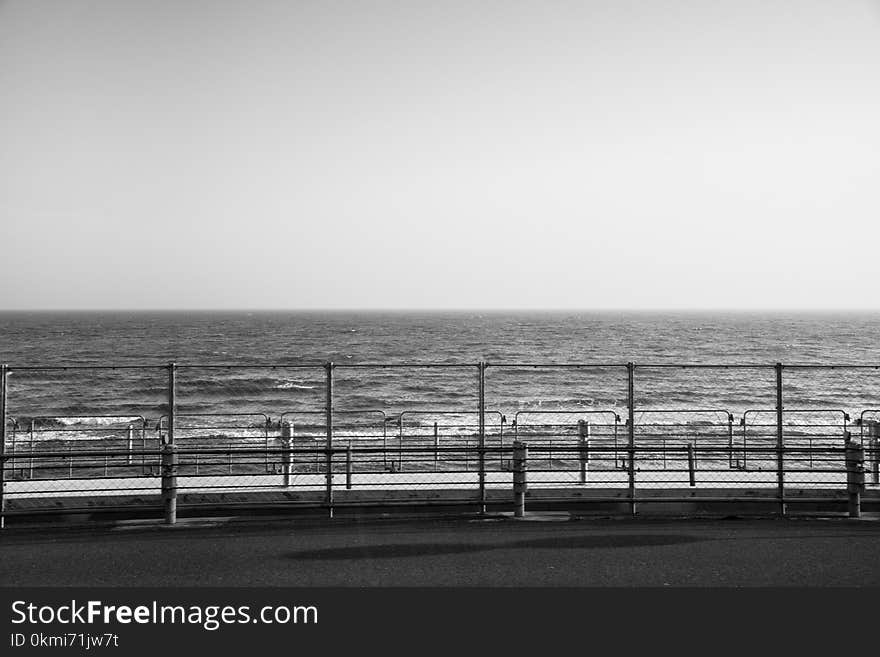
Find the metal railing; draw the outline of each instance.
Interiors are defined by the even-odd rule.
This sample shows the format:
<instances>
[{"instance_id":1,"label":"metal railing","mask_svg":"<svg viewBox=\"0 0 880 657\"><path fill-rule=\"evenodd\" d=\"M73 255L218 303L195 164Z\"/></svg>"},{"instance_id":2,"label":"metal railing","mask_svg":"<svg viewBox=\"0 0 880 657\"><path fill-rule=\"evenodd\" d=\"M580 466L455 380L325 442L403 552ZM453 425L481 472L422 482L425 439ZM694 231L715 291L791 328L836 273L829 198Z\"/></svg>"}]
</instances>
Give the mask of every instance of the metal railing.
<instances>
[{"instance_id":1,"label":"metal railing","mask_svg":"<svg viewBox=\"0 0 880 657\"><path fill-rule=\"evenodd\" d=\"M323 373L323 408L251 413L177 413L177 377L185 368L230 369L253 367L240 365L0 367L1 516L20 512L9 508L9 500L65 499L92 507L155 503L156 496L186 505L225 504L222 494L247 493L255 503L283 503L335 508L362 504L473 503L483 512L489 505L505 505L514 473L514 443L528 442L530 488L549 491L545 499L624 502L633 514L641 503L682 498L727 501L773 500L783 515L788 503L832 499L850 490L855 467L848 462L850 415L842 409L784 407L784 368L823 368L815 365L600 364L478 363L464 364L420 363L262 365L254 368L308 368ZM165 372L168 381L165 411L155 422L142 416L79 415L82 420L121 419L120 424L40 426L44 416L9 415L9 375L17 371L133 370L145 367ZM335 408L334 371L338 369L390 368L476 370L473 406L454 408L384 410ZM735 411L722 408L636 407L636 374L639 369L764 369L775 373L775 409ZM495 367L502 371L557 370L613 371L626 386L625 409L593 408L513 409L510 427L505 412L487 409L487 370ZM880 425L869 419L870 408L857 417L867 487L880 484ZM27 443L21 443L22 426L27 426ZM389 422L398 440L389 440ZM242 427L242 418L255 420Z\"/></svg>"}]
</instances>

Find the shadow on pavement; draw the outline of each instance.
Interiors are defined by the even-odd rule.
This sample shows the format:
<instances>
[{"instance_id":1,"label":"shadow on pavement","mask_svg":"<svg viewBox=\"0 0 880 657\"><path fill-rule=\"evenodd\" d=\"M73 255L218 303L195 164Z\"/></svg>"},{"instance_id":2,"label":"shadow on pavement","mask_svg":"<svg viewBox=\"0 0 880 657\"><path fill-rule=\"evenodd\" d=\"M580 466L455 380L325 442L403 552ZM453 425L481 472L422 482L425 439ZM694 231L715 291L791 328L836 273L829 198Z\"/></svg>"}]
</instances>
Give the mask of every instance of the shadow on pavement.
<instances>
[{"instance_id":1,"label":"shadow on pavement","mask_svg":"<svg viewBox=\"0 0 880 657\"><path fill-rule=\"evenodd\" d=\"M362 545L299 551L286 554L287 558L301 560L338 560L372 558L395 558L478 552L500 549L585 549L620 548L646 546L659 546L692 543L711 539L683 534L674 535L607 534L564 537L552 537L509 542L489 543L415 543Z\"/></svg>"}]
</instances>

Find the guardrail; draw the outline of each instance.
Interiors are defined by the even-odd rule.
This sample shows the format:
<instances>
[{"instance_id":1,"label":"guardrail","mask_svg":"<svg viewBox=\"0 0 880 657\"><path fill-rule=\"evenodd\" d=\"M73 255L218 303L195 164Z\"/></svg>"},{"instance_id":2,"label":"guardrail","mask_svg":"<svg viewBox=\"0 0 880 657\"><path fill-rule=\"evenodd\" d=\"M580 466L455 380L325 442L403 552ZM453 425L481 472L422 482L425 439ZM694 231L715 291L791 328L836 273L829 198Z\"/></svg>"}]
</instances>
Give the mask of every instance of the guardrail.
<instances>
[{"instance_id":1,"label":"guardrail","mask_svg":"<svg viewBox=\"0 0 880 657\"><path fill-rule=\"evenodd\" d=\"M345 505L401 503L381 493L403 489L412 493L407 503L462 502L480 509L511 502L498 496L522 471L514 461L514 443L528 442L529 486L585 501L623 500L634 514L640 504L658 500L655 492L697 488L719 501L773 499L783 515L787 505L849 490L860 468L869 475L864 486L880 485L879 429L865 409L858 417L862 466L851 466L850 415L843 409L784 407L783 369L880 369L876 366L656 364L424 363L329 363L301 365L165 365L0 367L0 485L0 518L20 512L22 500L89 498L91 508L120 495L149 501L159 494L166 500L185 495L184 505L223 493L285 493L278 503L319 506L329 511ZM8 377L16 371L133 370L146 368L167 374L166 410L155 422L155 436L147 435L152 421L141 415L67 416L122 421L88 428L89 440L67 440L61 434L83 433L83 425L40 427L41 416L9 415ZM323 409L286 410L280 413L178 413L177 378L182 369L288 368L321 371ZM346 368L473 370L476 374L473 404L455 409L341 409L334 406L334 371ZM636 407L636 372L641 368L655 370L682 369L765 370L774 372L776 408L743 410L735 432L737 412L722 408ZM609 372L626 386L625 409L595 408L514 409L509 427L505 412L487 409L487 370L497 367L502 372L555 369L567 372ZM360 501L348 491L372 491ZM41 432L58 434L50 440L37 439ZM398 436L389 444L388 423ZM28 427L26 443L20 438L23 425ZM241 418L255 419L242 428Z\"/></svg>"}]
</instances>

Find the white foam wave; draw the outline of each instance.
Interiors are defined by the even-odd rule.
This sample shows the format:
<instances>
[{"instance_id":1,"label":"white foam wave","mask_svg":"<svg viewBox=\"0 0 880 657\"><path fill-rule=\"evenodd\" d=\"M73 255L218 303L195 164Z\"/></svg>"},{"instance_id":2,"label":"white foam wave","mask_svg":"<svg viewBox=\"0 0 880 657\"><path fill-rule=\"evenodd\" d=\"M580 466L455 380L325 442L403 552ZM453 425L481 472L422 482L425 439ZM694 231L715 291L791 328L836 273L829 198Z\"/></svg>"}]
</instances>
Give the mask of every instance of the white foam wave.
<instances>
[{"instance_id":1,"label":"white foam wave","mask_svg":"<svg viewBox=\"0 0 880 657\"><path fill-rule=\"evenodd\" d=\"M84 425L106 426L126 424L127 423L140 423L142 418L138 416L126 416L100 417L91 416L87 417L57 417L53 419L60 424L65 426Z\"/></svg>"}]
</instances>

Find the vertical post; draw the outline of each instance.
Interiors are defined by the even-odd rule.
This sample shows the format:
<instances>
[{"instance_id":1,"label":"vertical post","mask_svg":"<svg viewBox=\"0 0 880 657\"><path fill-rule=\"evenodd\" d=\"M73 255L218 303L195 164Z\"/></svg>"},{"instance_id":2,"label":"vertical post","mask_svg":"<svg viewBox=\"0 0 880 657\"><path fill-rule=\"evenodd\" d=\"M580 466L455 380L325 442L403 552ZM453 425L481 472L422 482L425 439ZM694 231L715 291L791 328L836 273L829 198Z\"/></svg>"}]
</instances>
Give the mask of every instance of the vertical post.
<instances>
[{"instance_id":1,"label":"vertical post","mask_svg":"<svg viewBox=\"0 0 880 657\"><path fill-rule=\"evenodd\" d=\"M290 423L282 420L281 425L282 464L283 484L284 487L289 487L291 482L292 460L291 446L292 428Z\"/></svg>"},{"instance_id":2,"label":"vertical post","mask_svg":"<svg viewBox=\"0 0 880 657\"><path fill-rule=\"evenodd\" d=\"M501 414L499 433L499 468L503 470L504 464L504 454L503 450L504 444L504 426L506 422L506 416Z\"/></svg>"},{"instance_id":3,"label":"vertical post","mask_svg":"<svg viewBox=\"0 0 880 657\"><path fill-rule=\"evenodd\" d=\"M133 454L132 456L133 448L133 425L129 424L127 428L127 450L128 454L127 459L127 465L133 465Z\"/></svg>"},{"instance_id":4,"label":"vertical post","mask_svg":"<svg viewBox=\"0 0 880 657\"><path fill-rule=\"evenodd\" d=\"M486 493L485 444L485 372L487 364L482 361L478 365L478 391L479 437L478 456L480 513L486 513Z\"/></svg>"},{"instance_id":5,"label":"vertical post","mask_svg":"<svg viewBox=\"0 0 880 657\"><path fill-rule=\"evenodd\" d=\"M177 511L177 475L176 477L178 459L175 446L171 441L171 435L166 435L161 450L161 493L164 509L164 522L168 525L176 525Z\"/></svg>"},{"instance_id":6,"label":"vertical post","mask_svg":"<svg viewBox=\"0 0 880 657\"><path fill-rule=\"evenodd\" d=\"M383 412L383 423L382 421L383 429L383 433L382 437L383 441L383 467L387 467L388 464L387 459L387 419Z\"/></svg>"},{"instance_id":7,"label":"vertical post","mask_svg":"<svg viewBox=\"0 0 880 657\"><path fill-rule=\"evenodd\" d=\"M399 437L399 449L397 469L399 471L403 470L402 466L403 458L403 420L405 412L401 412L398 417ZM392 460L392 467L393 465L393 458Z\"/></svg>"},{"instance_id":8,"label":"vertical post","mask_svg":"<svg viewBox=\"0 0 880 657\"><path fill-rule=\"evenodd\" d=\"M145 418L142 423L141 432L141 440L142 446L141 463L142 475L146 473L146 436L147 422Z\"/></svg>"},{"instance_id":9,"label":"vertical post","mask_svg":"<svg viewBox=\"0 0 880 657\"><path fill-rule=\"evenodd\" d=\"M729 464L729 468L733 468L734 459L733 456L733 415L730 413L728 413L728 446Z\"/></svg>"},{"instance_id":10,"label":"vertical post","mask_svg":"<svg viewBox=\"0 0 880 657\"><path fill-rule=\"evenodd\" d=\"M6 442L7 408L7 387L8 365L4 363L0 367L0 529L5 528L5 507L6 503L5 490L6 456L5 452Z\"/></svg>"},{"instance_id":11,"label":"vertical post","mask_svg":"<svg viewBox=\"0 0 880 657\"><path fill-rule=\"evenodd\" d=\"M167 429L168 443L174 445L175 439L176 393L176 383L177 367L175 363L171 362L168 366L168 425Z\"/></svg>"},{"instance_id":12,"label":"vertical post","mask_svg":"<svg viewBox=\"0 0 880 657\"><path fill-rule=\"evenodd\" d=\"M775 366L776 376L776 409L777 413L776 424L776 429L777 437L776 441L777 463L777 484L780 514L786 516L786 507L784 485L784 441L783 418L783 364L778 362Z\"/></svg>"},{"instance_id":13,"label":"vertical post","mask_svg":"<svg viewBox=\"0 0 880 657\"><path fill-rule=\"evenodd\" d=\"M333 417L333 374L334 364L328 361L325 365L326 385L326 469L326 494L325 494L329 517L333 518L333 474L332 469Z\"/></svg>"},{"instance_id":14,"label":"vertical post","mask_svg":"<svg viewBox=\"0 0 880 657\"><path fill-rule=\"evenodd\" d=\"M35 430L35 421L31 418L29 426L29 479L33 479L34 467Z\"/></svg>"},{"instance_id":15,"label":"vertical post","mask_svg":"<svg viewBox=\"0 0 880 657\"><path fill-rule=\"evenodd\" d=\"M871 446L873 455L872 464L872 483L876 485L880 484L880 439L874 437L869 444Z\"/></svg>"},{"instance_id":16,"label":"vertical post","mask_svg":"<svg viewBox=\"0 0 880 657\"><path fill-rule=\"evenodd\" d=\"M436 421L433 423L434 441L434 458L435 472L438 466L439 437L438 424Z\"/></svg>"},{"instance_id":17,"label":"vertical post","mask_svg":"<svg viewBox=\"0 0 880 657\"><path fill-rule=\"evenodd\" d=\"M581 486L587 484L587 473L589 461L589 450L590 428L589 423L584 420L578 420L579 447L579 477Z\"/></svg>"},{"instance_id":18,"label":"vertical post","mask_svg":"<svg viewBox=\"0 0 880 657\"><path fill-rule=\"evenodd\" d=\"M527 471L528 447L526 443L516 440L513 445L513 482L514 504L514 517L523 517L525 512L525 496L527 489Z\"/></svg>"},{"instance_id":19,"label":"vertical post","mask_svg":"<svg viewBox=\"0 0 880 657\"><path fill-rule=\"evenodd\" d=\"M346 449L346 489L352 489L352 457L351 442L350 440Z\"/></svg>"},{"instance_id":20,"label":"vertical post","mask_svg":"<svg viewBox=\"0 0 880 657\"><path fill-rule=\"evenodd\" d=\"M176 524L177 508L177 478L176 474L177 458L174 433L176 409L176 364L172 362L167 366L168 372L168 423L167 432L164 443L161 447L161 495L163 500L165 524L172 525Z\"/></svg>"},{"instance_id":21,"label":"vertical post","mask_svg":"<svg viewBox=\"0 0 880 657\"><path fill-rule=\"evenodd\" d=\"M633 362L628 362L627 366L628 391L627 395L628 417L628 464L627 462L629 491L630 509L631 515L636 515L637 509L635 498L635 468L634 464L635 458L634 405L634 370L635 366Z\"/></svg>"},{"instance_id":22,"label":"vertical post","mask_svg":"<svg viewBox=\"0 0 880 657\"><path fill-rule=\"evenodd\" d=\"M848 511L850 518L861 518L861 492L864 487L864 448L860 443L847 437L845 452L845 464L847 476Z\"/></svg>"},{"instance_id":23,"label":"vertical post","mask_svg":"<svg viewBox=\"0 0 880 657\"><path fill-rule=\"evenodd\" d=\"M614 445L614 464L615 469L617 468L618 458L618 444L619 422L620 418L615 413L614 438L613 437Z\"/></svg>"},{"instance_id":24,"label":"vertical post","mask_svg":"<svg viewBox=\"0 0 880 657\"><path fill-rule=\"evenodd\" d=\"M269 455L270 447L270 442L269 433L271 421L267 416L264 428L265 456L265 469L268 474L270 467L270 453Z\"/></svg>"},{"instance_id":25,"label":"vertical post","mask_svg":"<svg viewBox=\"0 0 880 657\"><path fill-rule=\"evenodd\" d=\"M688 464L689 480L689 484L691 487L695 487L695 469L694 446L692 443L687 443L687 456Z\"/></svg>"}]
</instances>

